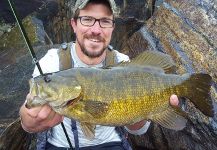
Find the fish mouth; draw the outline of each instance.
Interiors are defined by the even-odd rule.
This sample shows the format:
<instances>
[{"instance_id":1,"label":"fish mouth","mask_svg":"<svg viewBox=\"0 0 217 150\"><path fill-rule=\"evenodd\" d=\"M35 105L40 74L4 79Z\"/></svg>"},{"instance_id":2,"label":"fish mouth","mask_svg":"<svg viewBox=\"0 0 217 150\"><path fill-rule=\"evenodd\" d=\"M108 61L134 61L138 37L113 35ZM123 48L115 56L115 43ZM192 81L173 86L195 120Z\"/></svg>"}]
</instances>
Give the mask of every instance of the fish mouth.
<instances>
[{"instance_id":1,"label":"fish mouth","mask_svg":"<svg viewBox=\"0 0 217 150\"><path fill-rule=\"evenodd\" d=\"M81 100L82 100L83 97L80 95L80 96L74 99L72 99L66 102L64 106L65 107L70 107L68 106L73 107L71 106L75 105L75 103Z\"/></svg>"},{"instance_id":2,"label":"fish mouth","mask_svg":"<svg viewBox=\"0 0 217 150\"><path fill-rule=\"evenodd\" d=\"M67 102L63 103L60 105L53 107L57 110L69 107L70 106L74 105L75 102L74 99L70 99L72 100L68 100Z\"/></svg>"},{"instance_id":3,"label":"fish mouth","mask_svg":"<svg viewBox=\"0 0 217 150\"><path fill-rule=\"evenodd\" d=\"M70 100L66 103L64 107L71 106L73 106L75 102L73 98L72 100Z\"/></svg>"}]
</instances>

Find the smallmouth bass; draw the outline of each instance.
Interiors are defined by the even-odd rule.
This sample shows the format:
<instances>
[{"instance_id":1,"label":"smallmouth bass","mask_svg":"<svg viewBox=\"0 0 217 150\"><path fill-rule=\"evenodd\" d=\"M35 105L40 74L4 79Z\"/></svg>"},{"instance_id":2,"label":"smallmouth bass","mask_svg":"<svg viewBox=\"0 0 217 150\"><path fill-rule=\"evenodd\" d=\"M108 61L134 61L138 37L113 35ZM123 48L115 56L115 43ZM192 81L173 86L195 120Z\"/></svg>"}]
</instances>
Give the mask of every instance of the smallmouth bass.
<instances>
[{"instance_id":1,"label":"smallmouth bass","mask_svg":"<svg viewBox=\"0 0 217 150\"><path fill-rule=\"evenodd\" d=\"M34 100L28 100L26 106L29 108L45 104L49 104L53 109L55 111L67 117L72 118L80 122L83 131L87 138L92 139L94 136L94 131L95 125L120 126L132 124L142 120L151 120L167 128L175 130L180 130L184 128L186 124L186 114L181 109L170 106L169 102L169 98L172 94L176 94L179 97L185 97L192 101L196 107L206 115L211 117L214 115L212 102L209 94L212 81L211 77L207 74L199 73L179 75L173 74L174 68L174 63L168 55L157 52L147 51L141 54L130 62L122 63L116 66L103 68L96 68L92 67L88 68L74 68L67 70L54 73L48 76L52 82L46 83L41 76L34 78L30 80L30 93L34 96Z\"/></svg>"}]
</instances>

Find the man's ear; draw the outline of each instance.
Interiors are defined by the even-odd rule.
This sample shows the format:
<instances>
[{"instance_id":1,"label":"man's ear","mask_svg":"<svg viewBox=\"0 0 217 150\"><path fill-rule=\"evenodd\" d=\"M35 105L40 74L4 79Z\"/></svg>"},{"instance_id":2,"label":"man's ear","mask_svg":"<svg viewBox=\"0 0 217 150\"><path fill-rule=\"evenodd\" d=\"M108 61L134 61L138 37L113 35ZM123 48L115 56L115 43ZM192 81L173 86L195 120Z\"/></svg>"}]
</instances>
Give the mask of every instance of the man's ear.
<instances>
[{"instance_id":1,"label":"man's ear","mask_svg":"<svg viewBox=\"0 0 217 150\"><path fill-rule=\"evenodd\" d=\"M114 23L113 27L113 31L115 29L116 23Z\"/></svg>"},{"instance_id":2,"label":"man's ear","mask_svg":"<svg viewBox=\"0 0 217 150\"><path fill-rule=\"evenodd\" d=\"M77 26L77 22L73 17L70 21L71 26L73 29L74 33L76 33Z\"/></svg>"}]
</instances>

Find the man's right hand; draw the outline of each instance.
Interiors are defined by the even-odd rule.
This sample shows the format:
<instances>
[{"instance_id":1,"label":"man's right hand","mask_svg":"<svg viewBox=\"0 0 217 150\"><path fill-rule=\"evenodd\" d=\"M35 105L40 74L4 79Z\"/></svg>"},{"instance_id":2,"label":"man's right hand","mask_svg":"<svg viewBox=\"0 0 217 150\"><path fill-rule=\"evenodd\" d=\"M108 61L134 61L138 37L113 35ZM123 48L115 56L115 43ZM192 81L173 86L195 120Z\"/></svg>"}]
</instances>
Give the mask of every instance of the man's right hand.
<instances>
[{"instance_id":1,"label":"man's right hand","mask_svg":"<svg viewBox=\"0 0 217 150\"><path fill-rule=\"evenodd\" d=\"M61 115L53 111L51 107L49 105L45 105L29 109L25 107L25 103L21 106L20 111L20 115L23 129L27 131L27 132L31 132L33 133L43 131L48 129L62 122L64 117ZM27 99L29 99L33 98L29 93L27 96Z\"/></svg>"}]
</instances>

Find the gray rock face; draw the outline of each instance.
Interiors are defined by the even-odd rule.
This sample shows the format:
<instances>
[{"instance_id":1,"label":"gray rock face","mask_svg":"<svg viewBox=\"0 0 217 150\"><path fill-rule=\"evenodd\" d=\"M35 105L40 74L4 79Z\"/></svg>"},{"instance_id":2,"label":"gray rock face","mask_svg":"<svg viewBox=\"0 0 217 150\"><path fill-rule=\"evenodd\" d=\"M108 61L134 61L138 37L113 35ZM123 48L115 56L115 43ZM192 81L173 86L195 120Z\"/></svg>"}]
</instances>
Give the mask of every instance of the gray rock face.
<instances>
[{"instance_id":1,"label":"gray rock face","mask_svg":"<svg viewBox=\"0 0 217 150\"><path fill-rule=\"evenodd\" d=\"M3 120L18 117L19 113L19 108L22 104L24 101L29 89L28 82L28 81L31 77L32 71L33 73L34 64L32 63L32 59L30 55L27 50L28 49L9 49L6 51L1 52L0 61L1 66L0 67L0 87L1 85L0 92L0 120ZM44 53L47 49L40 49L40 53Z\"/></svg>"},{"instance_id":2,"label":"gray rock face","mask_svg":"<svg viewBox=\"0 0 217 150\"><path fill-rule=\"evenodd\" d=\"M17 118L19 115L19 108L24 103L25 97L29 90L28 81L31 77L32 71L33 73L34 64L32 63L32 59L20 31L16 25L10 31L5 33L1 36L0 45L0 120L1 124L0 128L4 128L6 124L10 122L12 118ZM38 19L34 17L26 17L23 22L25 28L32 45L45 45L45 33L42 22ZM34 51L40 51L42 56L43 50L46 51L48 50L42 48L38 50L36 46Z\"/></svg>"},{"instance_id":3,"label":"gray rock face","mask_svg":"<svg viewBox=\"0 0 217 150\"><path fill-rule=\"evenodd\" d=\"M19 15L22 19L29 15L30 14L36 11L44 4L48 1L51 1L49 0L31 0L31 2L28 0L21 0L23 1L17 0L11 0L11 2L13 2ZM1 1L0 10L0 19L4 20L5 23L14 23L15 21L15 19L13 15L11 9L10 11L9 5L7 0L3 0Z\"/></svg>"}]
</instances>

